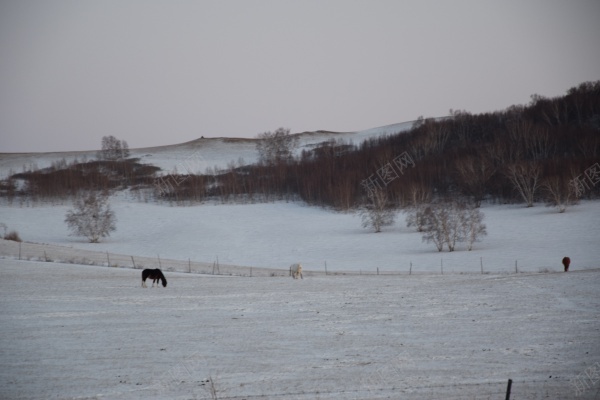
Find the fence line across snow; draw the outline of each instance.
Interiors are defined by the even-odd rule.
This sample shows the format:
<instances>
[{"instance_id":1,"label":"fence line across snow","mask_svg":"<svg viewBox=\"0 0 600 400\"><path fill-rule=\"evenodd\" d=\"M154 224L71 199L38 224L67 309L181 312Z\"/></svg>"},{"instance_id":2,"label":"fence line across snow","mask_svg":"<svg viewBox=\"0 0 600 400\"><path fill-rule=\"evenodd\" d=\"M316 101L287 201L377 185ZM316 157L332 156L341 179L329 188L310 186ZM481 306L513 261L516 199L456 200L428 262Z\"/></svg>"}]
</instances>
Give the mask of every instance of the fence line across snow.
<instances>
[{"instance_id":1,"label":"fence line across snow","mask_svg":"<svg viewBox=\"0 0 600 400\"><path fill-rule=\"evenodd\" d=\"M287 271L264 268L229 265L219 263L217 259L213 262L198 262L190 259L182 260L165 259L159 256L153 257L148 257L125 255L105 252L77 249L64 246L0 240L0 258L10 258L24 260L100 266L137 269L154 268L160 268L164 271L237 276L282 276L287 275Z\"/></svg>"},{"instance_id":2,"label":"fence line across snow","mask_svg":"<svg viewBox=\"0 0 600 400\"><path fill-rule=\"evenodd\" d=\"M220 263L216 255L214 262L204 262L194 261L189 258L182 260L168 259L162 258L159 253L153 257L147 257L127 255L98 251L78 249L65 246L24 242L17 242L0 239L0 258L11 258L21 260L26 260L112 267L141 269L148 268L158 268L171 272L182 272L204 274L254 277L269 276L289 276L289 271L284 265L280 269L252 266L239 266ZM392 266L367 266L359 271L332 270L330 262L324 261L321 267L304 265L305 274L309 276L314 275L417 275L464 274L501 274L561 272L558 267L552 268L529 267L523 266L516 260L506 262L506 266L501 269L495 268L485 269L485 260L481 257L476 264L468 269L464 263L459 267L450 264L442 258L437 267L420 266L408 260L402 265Z\"/></svg>"}]
</instances>

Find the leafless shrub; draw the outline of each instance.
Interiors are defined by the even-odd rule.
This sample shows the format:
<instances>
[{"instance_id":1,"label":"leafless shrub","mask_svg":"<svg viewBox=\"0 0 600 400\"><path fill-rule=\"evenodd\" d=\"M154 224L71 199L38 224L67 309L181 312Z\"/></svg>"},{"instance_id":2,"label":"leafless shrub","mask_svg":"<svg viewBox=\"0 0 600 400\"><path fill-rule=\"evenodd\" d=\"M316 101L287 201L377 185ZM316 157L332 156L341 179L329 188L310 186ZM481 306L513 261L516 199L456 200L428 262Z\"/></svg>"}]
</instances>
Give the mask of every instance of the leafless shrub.
<instances>
[{"instance_id":1,"label":"leafless shrub","mask_svg":"<svg viewBox=\"0 0 600 400\"><path fill-rule=\"evenodd\" d=\"M91 191L88 195L81 196L74 201L74 208L67 212L65 220L73 235L86 237L92 243L97 243L101 238L109 236L111 232L116 230L116 218L114 213L110 208L107 195L98 195Z\"/></svg>"},{"instance_id":2,"label":"leafless shrub","mask_svg":"<svg viewBox=\"0 0 600 400\"><path fill-rule=\"evenodd\" d=\"M555 176L551 176L544 179L541 185L543 192L544 192L547 206L557 208L558 212L561 213L565 212L567 207L574 201L574 195L569 184L569 180L556 174Z\"/></svg>"},{"instance_id":3,"label":"leafless shrub","mask_svg":"<svg viewBox=\"0 0 600 400\"><path fill-rule=\"evenodd\" d=\"M7 240L9 240L17 242L22 242L22 240L19 235L16 231L13 230L4 235L4 239Z\"/></svg>"},{"instance_id":4,"label":"leafless shrub","mask_svg":"<svg viewBox=\"0 0 600 400\"><path fill-rule=\"evenodd\" d=\"M483 236L487 234L486 227L482 222L484 217L483 213L475 206L461 201L456 200L454 201L434 203L418 208L411 214L407 217L407 226L417 226L418 231L423 232L423 241L434 243L438 251L442 252L445 246L450 252L455 250L456 243L461 242L466 242L468 251L472 250L474 242L478 240Z\"/></svg>"},{"instance_id":5,"label":"leafless shrub","mask_svg":"<svg viewBox=\"0 0 600 400\"><path fill-rule=\"evenodd\" d=\"M379 189L372 191L371 202L361 209L360 213L362 221L362 226L366 228L372 228L376 233L381 231L382 226L393 225L395 218L395 211L389 207L386 191Z\"/></svg>"},{"instance_id":6,"label":"leafless shrub","mask_svg":"<svg viewBox=\"0 0 600 400\"><path fill-rule=\"evenodd\" d=\"M423 211L423 231L424 233L422 239L428 243L433 242L439 252L443 251L445 242L444 229L444 221L448 219L441 207L436 207L429 205Z\"/></svg>"},{"instance_id":7,"label":"leafless shrub","mask_svg":"<svg viewBox=\"0 0 600 400\"><path fill-rule=\"evenodd\" d=\"M467 244L467 249L471 252L474 242L478 241L481 237L487 235L486 225L483 223L484 215L477 207L468 205L463 211L461 220L462 234L462 238Z\"/></svg>"},{"instance_id":8,"label":"leafless shrub","mask_svg":"<svg viewBox=\"0 0 600 400\"><path fill-rule=\"evenodd\" d=\"M418 205L408 210L406 219L407 227L415 227L418 232L425 232L425 227L427 220L427 213L431 212L431 208L426 205Z\"/></svg>"}]
</instances>

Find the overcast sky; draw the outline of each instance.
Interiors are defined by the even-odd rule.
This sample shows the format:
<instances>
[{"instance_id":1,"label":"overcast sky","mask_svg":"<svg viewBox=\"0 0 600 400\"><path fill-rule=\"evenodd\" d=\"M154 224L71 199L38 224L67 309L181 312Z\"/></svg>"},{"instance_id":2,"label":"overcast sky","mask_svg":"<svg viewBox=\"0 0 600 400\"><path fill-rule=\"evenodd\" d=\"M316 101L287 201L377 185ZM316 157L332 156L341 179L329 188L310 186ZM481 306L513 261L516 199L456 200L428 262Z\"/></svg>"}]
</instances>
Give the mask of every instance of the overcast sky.
<instances>
[{"instance_id":1,"label":"overcast sky","mask_svg":"<svg viewBox=\"0 0 600 400\"><path fill-rule=\"evenodd\" d=\"M528 104L531 95L558 96L582 82L600 80L600 1L596 0L442 0L438 1L410 0L276 0L184 1L120 0L86 1L38 0L0 0L0 152L83 150L99 149L102 136L113 135L128 142L132 148L179 143L204 137L250 137L285 126L294 133L313 130L354 131L425 117L447 116L449 109L461 109L476 113L500 110L514 104Z\"/></svg>"}]
</instances>

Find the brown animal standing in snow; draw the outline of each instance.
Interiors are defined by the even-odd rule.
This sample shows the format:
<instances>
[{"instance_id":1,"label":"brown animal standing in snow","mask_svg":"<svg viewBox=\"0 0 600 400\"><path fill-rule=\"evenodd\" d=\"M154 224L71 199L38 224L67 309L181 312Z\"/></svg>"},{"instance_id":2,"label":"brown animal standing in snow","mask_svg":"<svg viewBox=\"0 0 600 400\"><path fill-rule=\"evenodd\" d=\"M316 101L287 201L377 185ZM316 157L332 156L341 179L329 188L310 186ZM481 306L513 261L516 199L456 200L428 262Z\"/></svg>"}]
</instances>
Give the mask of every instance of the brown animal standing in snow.
<instances>
[{"instance_id":1,"label":"brown animal standing in snow","mask_svg":"<svg viewBox=\"0 0 600 400\"><path fill-rule=\"evenodd\" d=\"M567 272L569 268L570 262L571 261L569 257L565 257L562 259L562 263L564 266L564 271Z\"/></svg>"}]
</instances>

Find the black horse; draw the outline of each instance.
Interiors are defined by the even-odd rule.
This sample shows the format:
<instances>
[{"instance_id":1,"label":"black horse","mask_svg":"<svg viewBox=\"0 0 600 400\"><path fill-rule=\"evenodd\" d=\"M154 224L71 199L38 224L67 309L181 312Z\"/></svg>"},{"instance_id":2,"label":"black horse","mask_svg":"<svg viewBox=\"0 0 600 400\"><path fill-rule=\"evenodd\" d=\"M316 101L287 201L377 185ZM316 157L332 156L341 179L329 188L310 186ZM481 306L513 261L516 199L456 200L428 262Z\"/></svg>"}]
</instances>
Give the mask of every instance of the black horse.
<instances>
[{"instance_id":1,"label":"black horse","mask_svg":"<svg viewBox=\"0 0 600 400\"><path fill-rule=\"evenodd\" d=\"M163 287L167 287L167 281L165 277L160 269L144 269L142 272L142 287L146 288L145 279L149 278L153 280L153 281L152 288L156 282L157 287L159 278L162 282Z\"/></svg>"}]
</instances>

